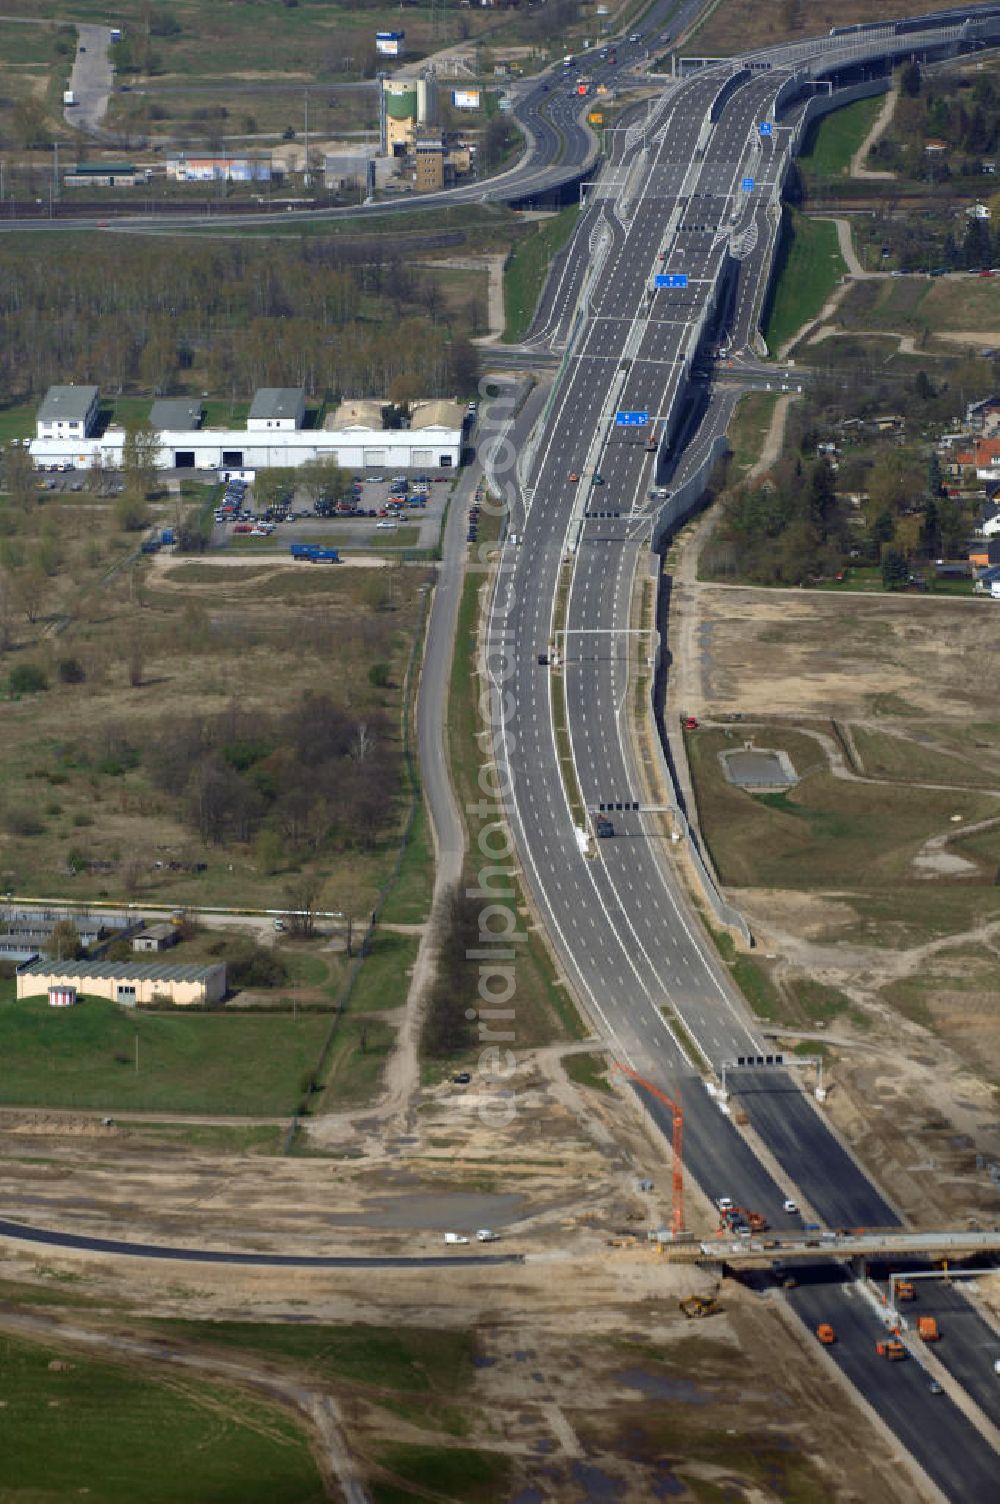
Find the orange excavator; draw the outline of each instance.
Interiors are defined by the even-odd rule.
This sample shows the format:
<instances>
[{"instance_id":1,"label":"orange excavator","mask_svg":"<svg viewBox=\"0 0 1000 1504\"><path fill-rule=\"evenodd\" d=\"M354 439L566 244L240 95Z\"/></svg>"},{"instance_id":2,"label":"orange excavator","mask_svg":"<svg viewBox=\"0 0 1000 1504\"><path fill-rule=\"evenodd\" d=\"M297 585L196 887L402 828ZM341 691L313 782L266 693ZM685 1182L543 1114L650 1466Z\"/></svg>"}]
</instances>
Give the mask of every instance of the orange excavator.
<instances>
[{"instance_id":1,"label":"orange excavator","mask_svg":"<svg viewBox=\"0 0 1000 1504\"><path fill-rule=\"evenodd\" d=\"M630 1067L615 1061L615 1068L658 1099L666 1106L672 1117L672 1229L674 1236L684 1232L682 1151L683 1145L683 1113L680 1105Z\"/></svg>"}]
</instances>

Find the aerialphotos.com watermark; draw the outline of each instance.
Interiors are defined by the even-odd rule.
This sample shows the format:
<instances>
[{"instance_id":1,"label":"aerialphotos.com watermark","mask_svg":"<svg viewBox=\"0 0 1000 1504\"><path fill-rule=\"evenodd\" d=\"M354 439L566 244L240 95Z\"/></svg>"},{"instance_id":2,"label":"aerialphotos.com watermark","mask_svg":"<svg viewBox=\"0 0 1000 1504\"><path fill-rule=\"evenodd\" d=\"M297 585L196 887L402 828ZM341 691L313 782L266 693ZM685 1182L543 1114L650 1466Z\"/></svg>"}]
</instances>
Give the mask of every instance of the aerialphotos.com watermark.
<instances>
[{"instance_id":1,"label":"aerialphotos.com watermark","mask_svg":"<svg viewBox=\"0 0 1000 1504\"><path fill-rule=\"evenodd\" d=\"M480 903L477 945L466 951L466 959L478 965L478 1007L465 1011L469 1022L478 1021L478 1041L482 1047L476 1068L480 1090L467 1098L486 1127L505 1127L517 1114L517 1096L508 1084L518 1068L511 1046L516 1042L516 963L528 933L518 928L510 822L514 774L506 757L517 742L511 726L517 719L516 699L506 685L514 674L514 633L507 620L515 602L509 575L514 563L511 550L501 550L498 559L496 545L485 543L477 547L468 567L474 572L495 574L495 600L481 642L478 670L483 687L478 708L487 752L476 779L484 797L465 810L480 821L476 845L484 864L465 896ZM507 433L516 396L496 396L484 380L479 388L482 415L478 454L486 479L478 499L482 512L509 519L517 496L516 470L517 452ZM503 759L494 755L501 725L505 731Z\"/></svg>"}]
</instances>

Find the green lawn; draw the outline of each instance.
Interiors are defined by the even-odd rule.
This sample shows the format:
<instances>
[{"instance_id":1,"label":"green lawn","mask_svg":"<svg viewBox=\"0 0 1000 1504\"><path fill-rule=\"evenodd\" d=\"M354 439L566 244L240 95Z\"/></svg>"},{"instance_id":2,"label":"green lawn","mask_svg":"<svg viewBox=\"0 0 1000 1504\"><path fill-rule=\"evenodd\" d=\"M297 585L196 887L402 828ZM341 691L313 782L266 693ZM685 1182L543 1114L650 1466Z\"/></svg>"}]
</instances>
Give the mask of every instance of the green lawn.
<instances>
[{"instance_id":1,"label":"green lawn","mask_svg":"<svg viewBox=\"0 0 1000 1504\"><path fill-rule=\"evenodd\" d=\"M244 1392L174 1374L159 1381L137 1366L100 1361L78 1348L57 1349L0 1336L3 1447L0 1453L0 1498L44 1503L85 1497L89 1504L133 1504L139 1500L170 1504L321 1504L326 1494L302 1431L283 1410L264 1404Z\"/></svg>"},{"instance_id":2,"label":"green lawn","mask_svg":"<svg viewBox=\"0 0 1000 1504\"><path fill-rule=\"evenodd\" d=\"M477 572L466 577L459 609L448 703L448 756L460 808L467 809L483 798L477 775L484 759L477 739L479 690L474 668L482 579ZM573 1040L585 1038L587 1031L565 987L558 983L551 958L536 928L529 929L527 943L519 947L516 971L516 994L510 1004L514 1011L512 1048L527 1048L562 1038ZM481 823L475 815L466 815L466 824L471 827L470 844L474 850ZM468 871L474 877L477 865L470 856ZM524 929L524 918L519 915L515 926ZM495 520L486 516L487 528L492 528ZM517 878L512 886L518 892ZM518 893L515 905L522 903Z\"/></svg>"},{"instance_id":3,"label":"green lawn","mask_svg":"<svg viewBox=\"0 0 1000 1504\"><path fill-rule=\"evenodd\" d=\"M312 1381L328 1382L338 1380L418 1394L428 1393L449 1394L466 1388L472 1380L473 1339L467 1332L403 1326L388 1328L360 1324L344 1326L221 1321L217 1322L162 1319L153 1323L158 1330L178 1339L254 1353L266 1358L289 1360Z\"/></svg>"},{"instance_id":4,"label":"green lawn","mask_svg":"<svg viewBox=\"0 0 1000 1504\"><path fill-rule=\"evenodd\" d=\"M385 923L423 923L427 918L431 908L434 870L434 860L429 819L422 796L419 800L399 871L382 914Z\"/></svg>"},{"instance_id":5,"label":"green lawn","mask_svg":"<svg viewBox=\"0 0 1000 1504\"><path fill-rule=\"evenodd\" d=\"M298 1099L300 1078L315 1064L330 1021L328 1014L262 1015L191 1012L152 1014L98 999L86 999L71 1010L51 1010L45 999L0 1003L0 1103L116 1110L185 1111L271 1115L290 1113ZM134 1069L137 1038L140 1069Z\"/></svg>"},{"instance_id":6,"label":"green lawn","mask_svg":"<svg viewBox=\"0 0 1000 1504\"><path fill-rule=\"evenodd\" d=\"M373 1495L377 1504L402 1504L406 1501L427 1498L453 1500L463 1504L490 1504L509 1497L511 1463L509 1457L496 1453L447 1447L395 1443L382 1446L378 1461L407 1484L411 1484L416 1492L384 1483L376 1484Z\"/></svg>"},{"instance_id":7,"label":"green lawn","mask_svg":"<svg viewBox=\"0 0 1000 1504\"><path fill-rule=\"evenodd\" d=\"M35 434L35 421L38 402L0 408L0 444L6 444L13 438L33 438Z\"/></svg>"},{"instance_id":8,"label":"green lawn","mask_svg":"<svg viewBox=\"0 0 1000 1504\"><path fill-rule=\"evenodd\" d=\"M579 213L578 205L569 205L551 219L539 223L534 233L517 242L510 253L504 272L505 333L503 337L506 342L516 343L523 338L529 326L553 256L570 238Z\"/></svg>"},{"instance_id":9,"label":"green lawn","mask_svg":"<svg viewBox=\"0 0 1000 1504\"><path fill-rule=\"evenodd\" d=\"M585 1053L564 1056L561 1063L567 1077L578 1085L608 1093L611 1089L607 1074L609 1061L606 1055L597 1053Z\"/></svg>"},{"instance_id":10,"label":"green lawn","mask_svg":"<svg viewBox=\"0 0 1000 1504\"><path fill-rule=\"evenodd\" d=\"M844 175L848 172L851 158L861 145L884 103L883 96L858 100L821 118L810 130L803 150L798 159L801 167L810 180Z\"/></svg>"},{"instance_id":11,"label":"green lawn","mask_svg":"<svg viewBox=\"0 0 1000 1504\"><path fill-rule=\"evenodd\" d=\"M776 263L775 280L769 295L764 331L764 337L772 354L810 320L816 317L847 269L838 248L836 227L830 221L810 220L792 211L786 222Z\"/></svg>"},{"instance_id":12,"label":"green lawn","mask_svg":"<svg viewBox=\"0 0 1000 1504\"><path fill-rule=\"evenodd\" d=\"M759 458L770 426L775 406L780 393L754 392L746 395L739 402L727 432L732 451L730 464L736 480L740 480Z\"/></svg>"},{"instance_id":13,"label":"green lawn","mask_svg":"<svg viewBox=\"0 0 1000 1504\"><path fill-rule=\"evenodd\" d=\"M959 812L967 823L994 813L994 801L967 789L943 790L843 781L830 775L825 755L813 740L789 729L774 727L756 736L757 745L787 750L802 782L786 792L751 795L725 781L717 754L741 744L723 731L698 731L687 742L703 831L724 884L811 890L833 889L891 891L906 883L927 887L911 866L911 859L929 837L947 829L952 815Z\"/></svg>"},{"instance_id":14,"label":"green lawn","mask_svg":"<svg viewBox=\"0 0 1000 1504\"><path fill-rule=\"evenodd\" d=\"M415 963L420 937L400 934L380 929L376 932L369 955L362 966L350 1000L349 1009L352 1014L365 1013L400 1007L406 1002L411 972Z\"/></svg>"}]
</instances>

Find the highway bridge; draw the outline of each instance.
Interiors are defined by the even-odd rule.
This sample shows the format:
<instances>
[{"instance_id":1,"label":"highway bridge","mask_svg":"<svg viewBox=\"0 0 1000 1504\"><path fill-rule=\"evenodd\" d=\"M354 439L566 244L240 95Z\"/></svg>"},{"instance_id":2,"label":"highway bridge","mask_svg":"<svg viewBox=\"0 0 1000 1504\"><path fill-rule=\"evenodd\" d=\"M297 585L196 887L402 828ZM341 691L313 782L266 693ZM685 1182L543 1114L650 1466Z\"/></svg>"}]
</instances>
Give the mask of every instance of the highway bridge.
<instances>
[{"instance_id":1,"label":"highway bridge","mask_svg":"<svg viewBox=\"0 0 1000 1504\"><path fill-rule=\"evenodd\" d=\"M944 1230L913 1232L888 1230L823 1232L775 1237L768 1234L746 1238L733 1238L730 1233L698 1243L696 1261L723 1262L736 1268L777 1262L800 1261L819 1265L832 1260L890 1261L895 1265L930 1255L940 1259L966 1259L974 1255L1000 1253L1000 1229L985 1231Z\"/></svg>"},{"instance_id":2,"label":"highway bridge","mask_svg":"<svg viewBox=\"0 0 1000 1504\"><path fill-rule=\"evenodd\" d=\"M685 1119L685 1170L714 1201L725 1195L764 1214L780 1246L802 1223L784 1207L794 1190L827 1227L899 1229L902 1218L783 1068L760 1071L741 1100L764 1162L705 1086L700 1069L765 1052L758 1027L729 980L670 860L659 817L644 810L628 719L634 695L632 609L636 573L648 569L649 553L698 503L698 463L717 452L736 394L720 392L699 404L692 373L721 342L739 354L761 349L758 321L773 259L783 176L825 82L849 99L899 58L967 50L1000 32L996 10L970 21L948 14L911 28L887 25L778 49L706 68L668 89L644 118L618 134L528 341L563 350L560 378L537 430L522 450L516 486L508 479L511 518L488 623L486 667L492 678L494 747L523 876L567 975L593 1022L629 1066L681 1103ZM950 1429L955 1450L943 1468L939 1445L929 1446L925 1395L903 1426L894 1404L874 1404L939 1487L955 1499L981 1496L968 1486L997 1468L987 1440L945 1399L932 1413L939 1436ZM624 806L614 817L614 838L597 841L589 855L576 827L587 811L610 803ZM634 1084L640 1104L669 1139L672 1115L662 1102ZM666 504L650 493L665 483L672 494ZM573 773L565 775L560 754L567 744ZM566 744L555 735L556 719L566 723ZM656 452L648 452L649 424L655 424ZM552 662L556 641L572 647Z\"/></svg>"}]
</instances>

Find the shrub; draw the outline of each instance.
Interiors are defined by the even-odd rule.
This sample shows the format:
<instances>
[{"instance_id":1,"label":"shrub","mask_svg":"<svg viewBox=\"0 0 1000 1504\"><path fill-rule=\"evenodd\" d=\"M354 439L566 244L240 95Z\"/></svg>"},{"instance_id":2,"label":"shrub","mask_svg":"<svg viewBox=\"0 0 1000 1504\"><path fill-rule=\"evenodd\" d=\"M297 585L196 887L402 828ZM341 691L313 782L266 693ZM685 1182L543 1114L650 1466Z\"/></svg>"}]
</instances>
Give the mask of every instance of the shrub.
<instances>
[{"instance_id":1,"label":"shrub","mask_svg":"<svg viewBox=\"0 0 1000 1504\"><path fill-rule=\"evenodd\" d=\"M16 695L43 692L48 686L48 682L45 672L37 665L29 663L23 663L15 666L10 672L8 679L8 687L9 693Z\"/></svg>"},{"instance_id":2,"label":"shrub","mask_svg":"<svg viewBox=\"0 0 1000 1504\"><path fill-rule=\"evenodd\" d=\"M69 684L75 684L84 682L86 678L85 670L79 660L74 657L65 657L58 661L57 669L61 682Z\"/></svg>"},{"instance_id":3,"label":"shrub","mask_svg":"<svg viewBox=\"0 0 1000 1504\"><path fill-rule=\"evenodd\" d=\"M388 688L390 684L390 678L389 665L383 662L377 662L370 667L368 676L370 684L376 688Z\"/></svg>"},{"instance_id":4,"label":"shrub","mask_svg":"<svg viewBox=\"0 0 1000 1504\"><path fill-rule=\"evenodd\" d=\"M288 978L287 966L280 955L249 940L238 942L227 948L227 976L230 987L235 990L254 987L263 988L275 987L284 984Z\"/></svg>"},{"instance_id":5,"label":"shrub","mask_svg":"<svg viewBox=\"0 0 1000 1504\"><path fill-rule=\"evenodd\" d=\"M43 823L33 811L20 807L8 809L5 814L4 821L8 833L15 836L31 837L43 834L45 827Z\"/></svg>"}]
</instances>

